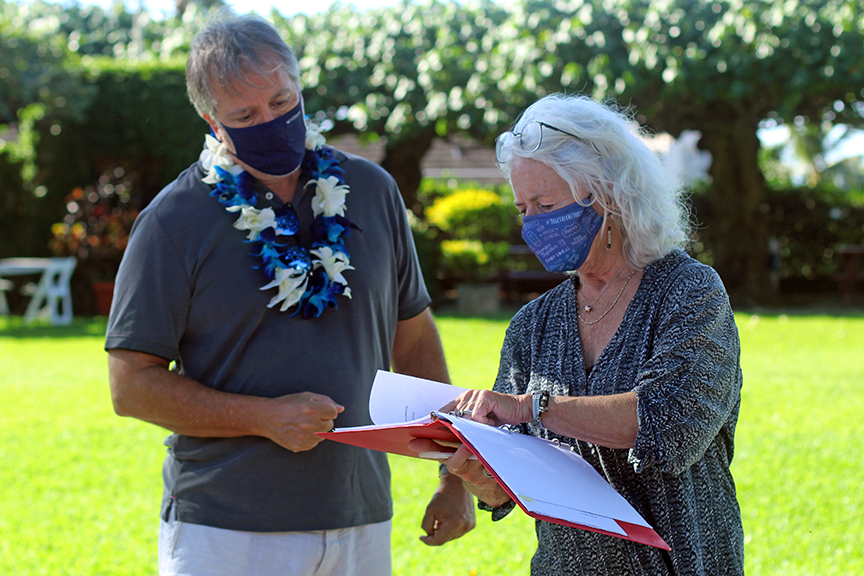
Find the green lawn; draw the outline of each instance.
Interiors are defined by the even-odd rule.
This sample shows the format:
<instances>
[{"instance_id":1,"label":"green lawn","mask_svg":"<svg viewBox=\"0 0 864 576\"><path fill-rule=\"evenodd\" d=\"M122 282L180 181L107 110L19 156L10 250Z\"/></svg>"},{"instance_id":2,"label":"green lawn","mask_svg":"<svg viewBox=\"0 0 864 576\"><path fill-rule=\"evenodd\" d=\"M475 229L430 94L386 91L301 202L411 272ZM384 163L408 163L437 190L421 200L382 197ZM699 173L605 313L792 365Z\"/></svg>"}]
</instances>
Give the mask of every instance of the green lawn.
<instances>
[{"instance_id":1,"label":"green lawn","mask_svg":"<svg viewBox=\"0 0 864 576\"><path fill-rule=\"evenodd\" d=\"M19 319L0 319L0 569L0 574L33 575L151 575L155 573L157 513L160 494L163 429L114 415L111 409L102 344L103 322L79 320L69 328L23 327ZM744 395L733 467L744 517L747 572L751 575L840 575L864 573L864 454L860 446L864 437L864 315L739 314L737 318L743 347ZM526 574L534 545L533 523L518 511L495 526L482 514L475 531L439 550L419 543L421 514L436 483L436 464L393 456L395 515L393 545L395 576ZM442 316L438 318L454 384L484 388L492 384L507 318L481 319Z\"/></svg>"}]
</instances>

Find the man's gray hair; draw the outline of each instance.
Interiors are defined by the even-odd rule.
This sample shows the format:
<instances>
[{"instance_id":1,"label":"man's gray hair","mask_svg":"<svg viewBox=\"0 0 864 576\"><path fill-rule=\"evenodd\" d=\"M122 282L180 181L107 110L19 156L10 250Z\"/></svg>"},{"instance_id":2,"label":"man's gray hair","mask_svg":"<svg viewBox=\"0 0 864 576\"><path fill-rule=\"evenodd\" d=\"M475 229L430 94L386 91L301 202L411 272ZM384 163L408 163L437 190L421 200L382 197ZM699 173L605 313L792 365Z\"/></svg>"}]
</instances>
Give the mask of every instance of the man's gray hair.
<instances>
[{"instance_id":1,"label":"man's gray hair","mask_svg":"<svg viewBox=\"0 0 864 576\"><path fill-rule=\"evenodd\" d=\"M298 62L293 52L270 23L255 14L238 16L228 7L219 10L212 19L205 23L192 42L186 70L187 94L199 115L215 117L217 103L215 94L217 87L223 90L236 90L236 82L250 83L250 77L258 75L268 76L280 68L284 69L300 91L300 75Z\"/></svg>"},{"instance_id":2,"label":"man's gray hair","mask_svg":"<svg viewBox=\"0 0 864 576\"><path fill-rule=\"evenodd\" d=\"M531 122L543 122L574 135L579 139L548 128L543 129L541 147L534 152L523 150L519 144L519 138L508 138L502 151L500 168L509 181L513 155L540 161L549 165L568 183L578 203L589 191L609 216L618 221L624 238L624 256L632 267L641 268L661 258L676 248L686 247L690 240L691 224L683 190L669 177L657 155L641 140L639 125L613 103L602 104L586 96L553 94L538 101L526 109L513 128L513 132L518 134Z\"/></svg>"}]
</instances>

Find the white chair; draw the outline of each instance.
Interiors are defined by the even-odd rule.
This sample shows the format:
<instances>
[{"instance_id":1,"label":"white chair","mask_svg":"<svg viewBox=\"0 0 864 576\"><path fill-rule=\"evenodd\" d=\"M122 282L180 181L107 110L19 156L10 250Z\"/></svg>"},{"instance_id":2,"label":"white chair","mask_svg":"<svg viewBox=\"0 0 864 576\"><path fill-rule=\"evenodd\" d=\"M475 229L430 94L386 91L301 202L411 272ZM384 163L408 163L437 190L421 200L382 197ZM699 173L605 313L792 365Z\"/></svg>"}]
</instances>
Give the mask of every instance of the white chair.
<instances>
[{"instance_id":1,"label":"white chair","mask_svg":"<svg viewBox=\"0 0 864 576\"><path fill-rule=\"evenodd\" d=\"M10 281L0 278L0 315L9 315L10 311L8 305L5 295L5 291L13 289L15 284Z\"/></svg>"},{"instance_id":2,"label":"white chair","mask_svg":"<svg viewBox=\"0 0 864 576\"><path fill-rule=\"evenodd\" d=\"M51 258L51 262L44 272L28 305L24 315L24 321L28 324L38 317L47 313L52 325L67 325L71 323L73 318L70 282L71 277L77 264L77 260L74 256L65 258Z\"/></svg>"}]
</instances>

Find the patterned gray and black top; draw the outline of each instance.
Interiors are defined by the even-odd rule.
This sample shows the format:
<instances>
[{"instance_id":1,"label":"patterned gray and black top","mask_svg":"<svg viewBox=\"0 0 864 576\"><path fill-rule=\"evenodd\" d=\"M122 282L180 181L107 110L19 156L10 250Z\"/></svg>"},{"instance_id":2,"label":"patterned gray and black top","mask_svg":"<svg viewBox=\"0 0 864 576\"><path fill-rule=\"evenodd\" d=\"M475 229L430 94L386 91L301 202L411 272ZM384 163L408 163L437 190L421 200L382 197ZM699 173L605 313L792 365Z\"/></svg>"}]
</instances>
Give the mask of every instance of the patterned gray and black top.
<instances>
[{"instance_id":1,"label":"patterned gray and black top","mask_svg":"<svg viewBox=\"0 0 864 576\"><path fill-rule=\"evenodd\" d=\"M576 445L580 454L623 495L670 546L671 552L613 537L540 521L536 525L538 548L531 562L532 576L573 574L658 576L663 574L721 576L743 574L743 533L735 486L730 471L742 381L738 332L724 286L715 271L678 250L645 268L642 280L617 331L587 376L578 332L576 306L577 279L567 281L525 306L513 319L505 336L495 391L516 395L546 388L554 395L607 395L637 391L639 432L633 449L612 449L543 432L547 437ZM512 502L491 512L496 521L513 508ZM529 434L528 423L521 430Z\"/></svg>"}]
</instances>

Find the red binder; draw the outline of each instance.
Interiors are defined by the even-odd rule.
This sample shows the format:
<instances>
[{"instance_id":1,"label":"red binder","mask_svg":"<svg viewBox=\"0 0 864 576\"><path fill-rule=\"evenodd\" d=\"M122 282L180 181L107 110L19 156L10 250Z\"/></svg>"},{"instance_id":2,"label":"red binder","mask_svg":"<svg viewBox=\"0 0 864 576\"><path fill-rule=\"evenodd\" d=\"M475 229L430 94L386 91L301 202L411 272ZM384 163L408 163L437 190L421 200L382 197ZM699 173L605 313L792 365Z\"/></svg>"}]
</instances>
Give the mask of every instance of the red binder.
<instances>
[{"instance_id":1,"label":"red binder","mask_svg":"<svg viewBox=\"0 0 864 576\"><path fill-rule=\"evenodd\" d=\"M608 535L668 550L669 546L613 488L580 456L566 447L546 440L507 431L447 414L432 413L429 418L398 424L368 426L340 429L319 435L334 441L390 453L415 457L419 454L407 447L411 439L422 438L445 442L462 442L477 457L519 507L533 518Z\"/></svg>"}]
</instances>

